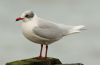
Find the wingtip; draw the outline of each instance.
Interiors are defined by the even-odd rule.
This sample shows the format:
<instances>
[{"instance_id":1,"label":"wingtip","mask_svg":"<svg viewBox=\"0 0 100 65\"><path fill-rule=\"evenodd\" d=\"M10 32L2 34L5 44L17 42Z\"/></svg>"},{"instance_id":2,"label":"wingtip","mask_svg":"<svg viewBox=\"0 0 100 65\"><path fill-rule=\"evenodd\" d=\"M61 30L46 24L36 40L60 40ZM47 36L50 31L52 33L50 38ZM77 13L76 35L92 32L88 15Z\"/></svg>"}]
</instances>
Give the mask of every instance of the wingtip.
<instances>
[{"instance_id":1,"label":"wingtip","mask_svg":"<svg viewBox=\"0 0 100 65\"><path fill-rule=\"evenodd\" d=\"M86 27L87 26L81 25L80 26L80 30L87 30Z\"/></svg>"},{"instance_id":2,"label":"wingtip","mask_svg":"<svg viewBox=\"0 0 100 65\"><path fill-rule=\"evenodd\" d=\"M85 27L87 26L81 25L78 26L74 26L76 27L74 29L78 31L85 30L87 29Z\"/></svg>"}]
</instances>

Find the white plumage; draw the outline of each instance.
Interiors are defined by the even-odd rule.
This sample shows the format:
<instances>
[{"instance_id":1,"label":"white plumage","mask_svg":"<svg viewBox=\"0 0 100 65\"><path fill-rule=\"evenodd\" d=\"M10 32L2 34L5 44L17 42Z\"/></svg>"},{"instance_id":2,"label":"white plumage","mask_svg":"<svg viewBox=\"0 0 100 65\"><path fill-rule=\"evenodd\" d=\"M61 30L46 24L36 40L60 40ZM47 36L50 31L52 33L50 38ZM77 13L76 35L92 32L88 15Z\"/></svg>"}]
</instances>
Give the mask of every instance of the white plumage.
<instances>
[{"instance_id":1,"label":"white plumage","mask_svg":"<svg viewBox=\"0 0 100 65\"><path fill-rule=\"evenodd\" d=\"M81 31L81 29L84 29L82 28L86 26L82 25L76 26L61 24L57 23L55 23L51 21L46 20L39 17L31 11L26 11L21 15L22 21L23 19L22 26L23 33L25 37L33 42L40 44L44 44L47 45L52 43L60 39L65 36L75 33L77 33ZM20 20L20 18L15 19L18 20Z\"/></svg>"}]
</instances>

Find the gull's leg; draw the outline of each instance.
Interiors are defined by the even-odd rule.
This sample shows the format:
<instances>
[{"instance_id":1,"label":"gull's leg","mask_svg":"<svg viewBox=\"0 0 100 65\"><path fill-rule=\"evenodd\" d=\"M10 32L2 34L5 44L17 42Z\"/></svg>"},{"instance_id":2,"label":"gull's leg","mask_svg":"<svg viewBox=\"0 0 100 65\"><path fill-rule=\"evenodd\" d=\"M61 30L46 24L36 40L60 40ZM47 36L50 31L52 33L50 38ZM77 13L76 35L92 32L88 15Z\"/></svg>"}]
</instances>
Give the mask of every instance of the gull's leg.
<instances>
[{"instance_id":1,"label":"gull's leg","mask_svg":"<svg viewBox=\"0 0 100 65\"><path fill-rule=\"evenodd\" d=\"M38 57L41 58L42 56L42 54L43 44L41 44L40 56Z\"/></svg>"},{"instance_id":2,"label":"gull's leg","mask_svg":"<svg viewBox=\"0 0 100 65\"><path fill-rule=\"evenodd\" d=\"M47 58L47 57L48 45L46 45L46 47L45 58Z\"/></svg>"}]
</instances>

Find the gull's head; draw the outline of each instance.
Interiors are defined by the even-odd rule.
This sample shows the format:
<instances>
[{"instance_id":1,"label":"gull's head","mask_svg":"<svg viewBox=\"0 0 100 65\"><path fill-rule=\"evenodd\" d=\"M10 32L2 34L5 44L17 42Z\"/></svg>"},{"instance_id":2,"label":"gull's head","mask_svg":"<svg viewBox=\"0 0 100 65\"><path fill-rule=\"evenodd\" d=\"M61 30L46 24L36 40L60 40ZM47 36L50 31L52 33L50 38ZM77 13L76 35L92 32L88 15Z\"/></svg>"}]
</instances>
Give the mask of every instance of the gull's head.
<instances>
[{"instance_id":1,"label":"gull's head","mask_svg":"<svg viewBox=\"0 0 100 65\"><path fill-rule=\"evenodd\" d=\"M16 21L20 21L20 20L24 21L28 21L32 19L34 16L34 15L33 11L29 10L24 12L23 12L20 17L16 18Z\"/></svg>"}]
</instances>

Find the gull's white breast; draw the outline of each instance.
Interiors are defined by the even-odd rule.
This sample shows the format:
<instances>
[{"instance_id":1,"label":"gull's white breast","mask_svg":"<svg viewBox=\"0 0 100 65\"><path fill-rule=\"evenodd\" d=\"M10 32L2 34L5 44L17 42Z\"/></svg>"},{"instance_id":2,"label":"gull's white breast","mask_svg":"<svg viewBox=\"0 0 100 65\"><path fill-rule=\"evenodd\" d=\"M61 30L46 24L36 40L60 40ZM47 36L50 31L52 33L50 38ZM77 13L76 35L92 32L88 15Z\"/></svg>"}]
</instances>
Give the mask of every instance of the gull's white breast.
<instances>
[{"instance_id":1,"label":"gull's white breast","mask_svg":"<svg viewBox=\"0 0 100 65\"><path fill-rule=\"evenodd\" d=\"M22 30L25 37L31 41L39 44L46 44L43 42L50 42L51 40L44 38L41 37L36 35L33 31L33 30L37 25L31 21L27 21L29 22L23 22L22 25Z\"/></svg>"}]
</instances>

